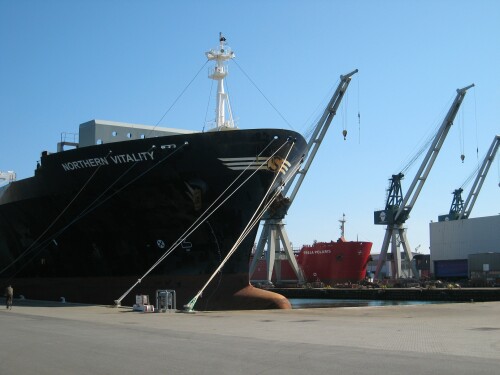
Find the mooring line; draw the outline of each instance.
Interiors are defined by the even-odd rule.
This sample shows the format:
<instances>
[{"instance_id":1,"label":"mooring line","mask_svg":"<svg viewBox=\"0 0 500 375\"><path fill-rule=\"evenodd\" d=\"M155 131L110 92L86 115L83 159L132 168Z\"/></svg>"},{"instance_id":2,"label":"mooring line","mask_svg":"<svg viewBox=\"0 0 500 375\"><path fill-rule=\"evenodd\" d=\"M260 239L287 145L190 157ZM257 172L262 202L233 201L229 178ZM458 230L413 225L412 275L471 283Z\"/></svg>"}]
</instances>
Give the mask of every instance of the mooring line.
<instances>
[{"instance_id":1,"label":"mooring line","mask_svg":"<svg viewBox=\"0 0 500 375\"><path fill-rule=\"evenodd\" d=\"M233 195L257 173L262 166L266 165L268 161L288 143L290 139L288 137L285 142L265 160L229 195L221 202L209 213L209 211L224 195L248 169L250 165L247 166L231 183L210 205L195 221L171 246L153 265L150 269L129 288L124 294L114 301L116 306L120 306L121 302L141 281L169 255L190 235L210 217L214 213ZM266 147L259 153L258 157L278 138L274 137ZM283 165L282 163L280 170L280 172Z\"/></svg>"},{"instance_id":2,"label":"mooring line","mask_svg":"<svg viewBox=\"0 0 500 375\"><path fill-rule=\"evenodd\" d=\"M47 227L27 249L23 251L20 255L7 266L0 271L0 274L2 274L14 264L21 259L39 245L38 243L40 240L47 232L59 219L67 210L74 202L94 177L102 166L103 165L99 165L99 166L91 175L72 199L66 206L58 215ZM109 152L105 158L109 156L111 152ZM10 280L14 277L11 276L9 280Z\"/></svg>"},{"instance_id":3,"label":"mooring line","mask_svg":"<svg viewBox=\"0 0 500 375\"><path fill-rule=\"evenodd\" d=\"M217 273L219 273L222 268L243 241L259 221L266 211L276 199L280 192L277 188L272 197L269 201L269 194L282 170L285 163L283 162L275 176L262 200L241 234L237 240L220 265L216 269L204 285L185 307L186 311L192 311L198 299ZM290 153L296 142L293 142L285 158L285 162L287 160ZM266 203L262 209L263 203L268 200L267 205Z\"/></svg>"},{"instance_id":4,"label":"mooring line","mask_svg":"<svg viewBox=\"0 0 500 375\"><path fill-rule=\"evenodd\" d=\"M55 222L45 230L33 244L29 247L15 260L8 266L1 271L0 274L9 268L23 257L36 251L32 258L36 257L49 243L53 241L67 229L76 222L97 208L118 193L140 178L181 149L189 143L184 141L184 144L177 148L172 152L157 162L152 166L120 188L118 189L105 199L99 203L98 200L108 191L135 166L139 162L136 162L125 171L103 192L91 203L86 208L82 210L78 216L51 236L38 244L36 243L50 228ZM65 209L60 214L56 220L60 217L69 206L76 198L97 172L103 165L100 165ZM13 279L17 274L25 268L28 263L27 261L23 266L10 276L9 280ZM112 152L111 150L106 156L106 159ZM155 148L154 144L150 149L150 150Z\"/></svg>"}]
</instances>

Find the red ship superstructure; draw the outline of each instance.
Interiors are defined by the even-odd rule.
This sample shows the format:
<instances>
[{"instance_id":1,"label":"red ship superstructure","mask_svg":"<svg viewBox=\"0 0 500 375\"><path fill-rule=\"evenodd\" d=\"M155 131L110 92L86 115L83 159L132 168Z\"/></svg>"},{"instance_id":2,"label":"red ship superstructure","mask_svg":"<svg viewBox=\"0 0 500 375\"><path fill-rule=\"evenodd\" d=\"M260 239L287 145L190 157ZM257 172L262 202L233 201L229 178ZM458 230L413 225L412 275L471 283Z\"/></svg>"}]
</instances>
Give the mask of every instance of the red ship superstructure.
<instances>
[{"instance_id":1,"label":"red ship superstructure","mask_svg":"<svg viewBox=\"0 0 500 375\"><path fill-rule=\"evenodd\" d=\"M366 271L369 260L372 242L345 241L342 236L337 242L316 242L312 245L306 245L302 247L297 257L298 262L303 272L306 282L315 282L319 281L331 285L336 283L351 282L356 282L364 279L366 275Z\"/></svg>"}]
</instances>

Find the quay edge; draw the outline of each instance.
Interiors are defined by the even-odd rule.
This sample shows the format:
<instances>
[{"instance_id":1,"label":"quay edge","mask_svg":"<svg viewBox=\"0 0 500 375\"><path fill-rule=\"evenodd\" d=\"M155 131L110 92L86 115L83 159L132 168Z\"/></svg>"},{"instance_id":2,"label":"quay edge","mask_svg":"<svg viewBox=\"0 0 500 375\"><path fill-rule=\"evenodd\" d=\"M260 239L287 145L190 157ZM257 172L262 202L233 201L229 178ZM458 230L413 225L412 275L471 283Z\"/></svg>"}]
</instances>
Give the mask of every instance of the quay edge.
<instances>
[{"instance_id":1,"label":"quay edge","mask_svg":"<svg viewBox=\"0 0 500 375\"><path fill-rule=\"evenodd\" d=\"M345 299L380 300L399 300L428 301L472 302L483 302L500 301L500 288L455 288L451 289L445 288L372 288L368 289L356 288L271 288L269 290L289 298Z\"/></svg>"}]
</instances>

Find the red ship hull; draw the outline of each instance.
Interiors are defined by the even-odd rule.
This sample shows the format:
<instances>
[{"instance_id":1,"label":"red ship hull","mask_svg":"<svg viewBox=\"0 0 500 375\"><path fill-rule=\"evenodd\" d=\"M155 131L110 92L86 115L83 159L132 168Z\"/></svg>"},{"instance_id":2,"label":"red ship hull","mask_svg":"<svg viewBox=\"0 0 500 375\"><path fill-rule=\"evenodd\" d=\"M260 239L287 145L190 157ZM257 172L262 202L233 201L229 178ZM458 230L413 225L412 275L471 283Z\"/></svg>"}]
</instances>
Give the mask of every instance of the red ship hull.
<instances>
[{"instance_id":1,"label":"red ship hull","mask_svg":"<svg viewBox=\"0 0 500 375\"><path fill-rule=\"evenodd\" d=\"M350 242L340 239L336 242L317 242L312 245L305 245L296 256L297 262L303 273L306 282L310 283L315 282L321 282L328 285L333 285L338 283L353 282L357 282L365 279L367 266L370 259L371 242L360 242L356 241ZM288 261L285 259L276 262L273 272L272 281L276 283L276 280L287 281L297 281L298 279ZM256 281L267 280L267 268L265 259L260 259L254 273L250 279Z\"/></svg>"}]
</instances>

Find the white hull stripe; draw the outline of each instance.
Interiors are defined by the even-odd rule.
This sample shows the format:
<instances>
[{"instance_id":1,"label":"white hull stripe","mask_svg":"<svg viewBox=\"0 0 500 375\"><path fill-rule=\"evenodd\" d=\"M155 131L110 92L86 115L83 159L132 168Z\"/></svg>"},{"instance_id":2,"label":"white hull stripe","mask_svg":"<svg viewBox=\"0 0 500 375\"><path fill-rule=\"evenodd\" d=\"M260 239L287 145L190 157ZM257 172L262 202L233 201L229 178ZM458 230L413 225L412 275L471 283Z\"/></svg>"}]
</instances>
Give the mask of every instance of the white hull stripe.
<instances>
[{"instance_id":1,"label":"white hull stripe","mask_svg":"<svg viewBox=\"0 0 500 375\"><path fill-rule=\"evenodd\" d=\"M232 170L242 170L246 169L253 170L269 170L267 164L262 164L269 158L265 157L241 157L237 158L219 158L220 162L221 160L225 166ZM291 163L287 161L284 161L281 169L281 173L285 174L291 166Z\"/></svg>"}]
</instances>

